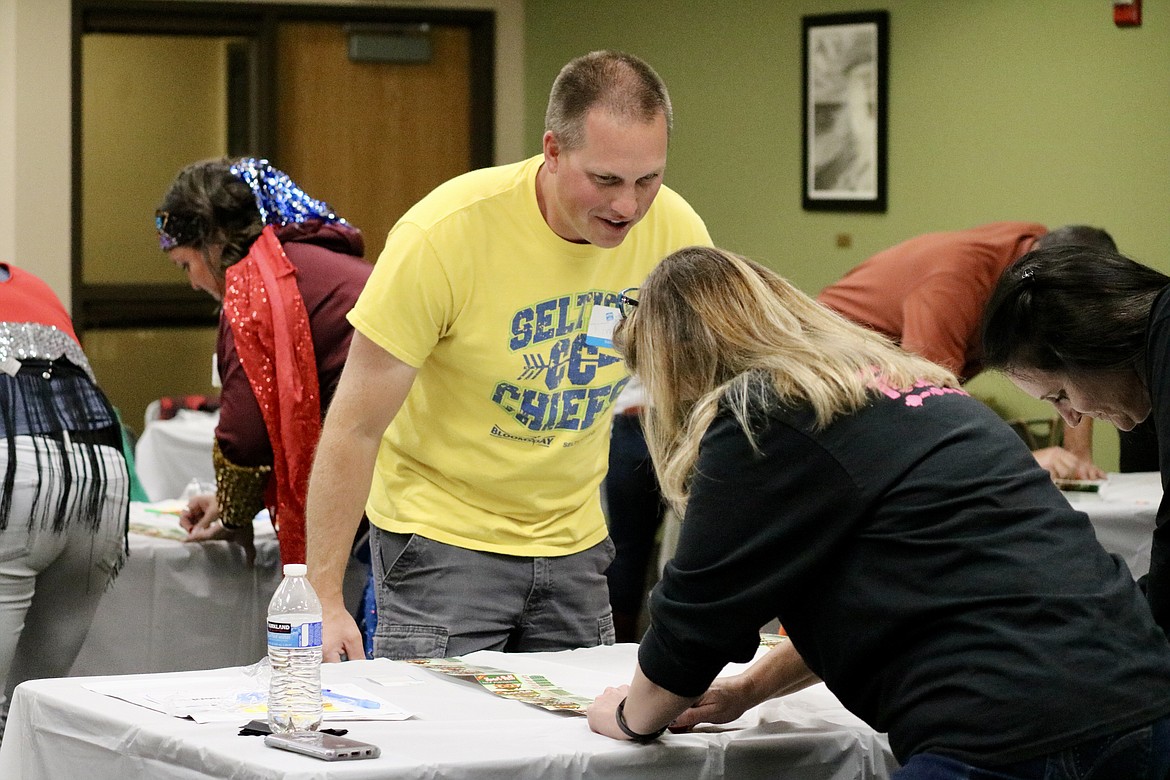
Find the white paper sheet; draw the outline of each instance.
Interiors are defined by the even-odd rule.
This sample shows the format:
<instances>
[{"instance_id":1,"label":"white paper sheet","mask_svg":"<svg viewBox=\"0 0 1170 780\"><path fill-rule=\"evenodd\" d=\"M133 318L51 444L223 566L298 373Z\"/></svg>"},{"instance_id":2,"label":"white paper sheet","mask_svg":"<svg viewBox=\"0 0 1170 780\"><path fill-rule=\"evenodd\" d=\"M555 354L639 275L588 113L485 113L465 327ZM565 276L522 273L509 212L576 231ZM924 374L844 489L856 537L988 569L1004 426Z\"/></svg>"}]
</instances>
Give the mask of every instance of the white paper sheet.
<instances>
[{"instance_id":1,"label":"white paper sheet","mask_svg":"<svg viewBox=\"0 0 1170 780\"><path fill-rule=\"evenodd\" d=\"M179 718L188 718L199 723L232 722L266 717L267 690L256 679L242 674L196 679L147 680L138 678L86 681L82 686L90 690ZM408 719L413 715L383 698L352 683L337 683L323 687L324 720L374 720L395 721Z\"/></svg>"}]
</instances>

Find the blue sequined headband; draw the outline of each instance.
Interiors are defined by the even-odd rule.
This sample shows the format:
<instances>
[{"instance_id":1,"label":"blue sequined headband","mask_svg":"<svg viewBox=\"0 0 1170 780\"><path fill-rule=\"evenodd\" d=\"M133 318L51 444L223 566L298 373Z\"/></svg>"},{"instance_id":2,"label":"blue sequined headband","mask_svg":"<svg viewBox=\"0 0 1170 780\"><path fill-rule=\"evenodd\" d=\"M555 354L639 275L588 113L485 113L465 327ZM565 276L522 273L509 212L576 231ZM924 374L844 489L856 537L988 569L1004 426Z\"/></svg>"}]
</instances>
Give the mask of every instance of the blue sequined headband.
<instances>
[{"instance_id":1,"label":"blue sequined headband","mask_svg":"<svg viewBox=\"0 0 1170 780\"><path fill-rule=\"evenodd\" d=\"M266 159L243 158L230 167L230 171L248 185L253 191L262 220L266 224L281 225L313 219L329 222L346 224L346 220L338 216L325 202L311 198L285 173L271 166Z\"/></svg>"}]
</instances>

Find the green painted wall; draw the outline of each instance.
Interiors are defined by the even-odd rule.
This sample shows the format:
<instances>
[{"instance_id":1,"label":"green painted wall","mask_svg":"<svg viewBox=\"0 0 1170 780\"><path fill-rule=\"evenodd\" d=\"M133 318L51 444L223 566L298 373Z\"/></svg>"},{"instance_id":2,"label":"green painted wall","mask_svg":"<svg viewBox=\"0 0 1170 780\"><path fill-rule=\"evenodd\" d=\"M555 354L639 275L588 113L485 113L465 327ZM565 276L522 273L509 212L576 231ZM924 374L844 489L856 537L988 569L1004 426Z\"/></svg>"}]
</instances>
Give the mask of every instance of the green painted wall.
<instances>
[{"instance_id":1,"label":"green painted wall","mask_svg":"<svg viewBox=\"0 0 1170 780\"><path fill-rule=\"evenodd\" d=\"M1082 221L1109 229L1124 253L1170 273L1170 20L1160 7L1147 5L1143 27L1119 29L1112 22L1112 3L1095 0L887 0L883 2L792 0L526 0L526 151L537 153L548 89L561 64L597 47L628 50L647 59L669 84L677 116L666 182L685 196L705 219L716 242L772 266L812 294L874 252L913 235L1003 219L1035 220L1053 225ZM802 211L800 195L801 115L800 21L802 15L883 9L890 13L888 211L883 214L840 214ZM1012 413L1050 415L1048 406L1030 402L999 377L981 376L971 388ZM1100 424L1095 432L1098 463L1116 469L1116 433ZM836 248L838 234L850 235L852 247Z\"/></svg>"}]
</instances>

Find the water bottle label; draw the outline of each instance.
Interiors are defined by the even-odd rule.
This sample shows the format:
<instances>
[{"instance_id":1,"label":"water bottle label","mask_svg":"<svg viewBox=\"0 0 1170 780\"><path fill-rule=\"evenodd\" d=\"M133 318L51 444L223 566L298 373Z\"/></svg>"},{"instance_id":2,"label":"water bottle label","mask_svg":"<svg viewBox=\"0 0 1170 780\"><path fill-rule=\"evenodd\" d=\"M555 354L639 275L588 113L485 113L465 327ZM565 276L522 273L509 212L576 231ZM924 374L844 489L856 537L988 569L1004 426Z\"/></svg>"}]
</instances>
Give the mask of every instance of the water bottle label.
<instances>
[{"instance_id":1,"label":"water bottle label","mask_svg":"<svg viewBox=\"0 0 1170 780\"><path fill-rule=\"evenodd\" d=\"M292 624L285 622L267 621L267 644L272 647L289 648L322 647L322 625L320 621L300 624Z\"/></svg>"}]
</instances>

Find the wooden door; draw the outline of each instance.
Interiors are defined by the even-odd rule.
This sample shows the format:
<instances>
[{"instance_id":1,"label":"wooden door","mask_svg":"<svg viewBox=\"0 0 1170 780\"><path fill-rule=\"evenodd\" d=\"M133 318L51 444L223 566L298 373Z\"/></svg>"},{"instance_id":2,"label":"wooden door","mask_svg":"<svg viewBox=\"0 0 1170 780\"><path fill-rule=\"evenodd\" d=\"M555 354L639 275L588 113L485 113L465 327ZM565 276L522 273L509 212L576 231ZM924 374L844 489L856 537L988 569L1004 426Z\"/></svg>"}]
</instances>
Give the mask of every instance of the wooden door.
<instances>
[{"instance_id":1,"label":"wooden door","mask_svg":"<svg viewBox=\"0 0 1170 780\"><path fill-rule=\"evenodd\" d=\"M467 27L431 25L432 57L428 63L408 64L353 62L348 58L347 35L341 23L281 22L277 34L276 154L273 160L312 196L327 201L338 214L364 231L367 260L376 260L390 228L410 206L440 183L471 168L471 41Z\"/></svg>"}]
</instances>

